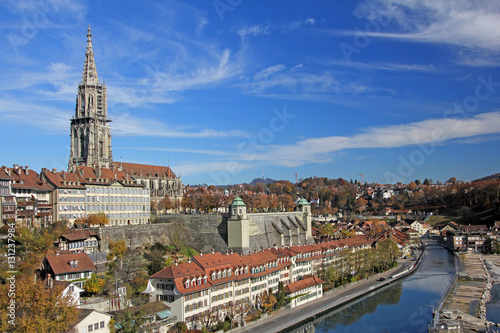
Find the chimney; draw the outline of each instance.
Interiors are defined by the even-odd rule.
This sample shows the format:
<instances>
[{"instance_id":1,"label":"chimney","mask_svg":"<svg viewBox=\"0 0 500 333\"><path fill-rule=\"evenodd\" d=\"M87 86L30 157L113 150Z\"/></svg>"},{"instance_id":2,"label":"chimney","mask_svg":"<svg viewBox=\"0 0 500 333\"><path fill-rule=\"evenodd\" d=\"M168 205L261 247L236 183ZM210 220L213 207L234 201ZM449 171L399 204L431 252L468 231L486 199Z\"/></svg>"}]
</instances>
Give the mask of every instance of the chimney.
<instances>
[{"instance_id":1,"label":"chimney","mask_svg":"<svg viewBox=\"0 0 500 333\"><path fill-rule=\"evenodd\" d=\"M175 265L177 268L178 264L178 261L176 259L175 261Z\"/></svg>"},{"instance_id":2,"label":"chimney","mask_svg":"<svg viewBox=\"0 0 500 333\"><path fill-rule=\"evenodd\" d=\"M53 174L56 174L57 173L57 169L55 168L53 168L52 171Z\"/></svg>"},{"instance_id":3,"label":"chimney","mask_svg":"<svg viewBox=\"0 0 500 333\"><path fill-rule=\"evenodd\" d=\"M202 258L203 254L203 251L201 249L200 251L200 255Z\"/></svg>"},{"instance_id":4,"label":"chimney","mask_svg":"<svg viewBox=\"0 0 500 333\"><path fill-rule=\"evenodd\" d=\"M47 285L49 289L53 289L53 280L50 273L47 276Z\"/></svg>"},{"instance_id":5,"label":"chimney","mask_svg":"<svg viewBox=\"0 0 500 333\"><path fill-rule=\"evenodd\" d=\"M64 181L65 179L66 181L66 174L64 170L61 171L61 175Z\"/></svg>"},{"instance_id":6,"label":"chimney","mask_svg":"<svg viewBox=\"0 0 500 333\"><path fill-rule=\"evenodd\" d=\"M233 249L231 249L231 255L233 255Z\"/></svg>"},{"instance_id":7,"label":"chimney","mask_svg":"<svg viewBox=\"0 0 500 333\"><path fill-rule=\"evenodd\" d=\"M191 258L188 258L188 264L191 264Z\"/></svg>"},{"instance_id":8,"label":"chimney","mask_svg":"<svg viewBox=\"0 0 500 333\"><path fill-rule=\"evenodd\" d=\"M227 249L226 251L226 256L230 255L229 254L229 251Z\"/></svg>"},{"instance_id":9,"label":"chimney","mask_svg":"<svg viewBox=\"0 0 500 333\"><path fill-rule=\"evenodd\" d=\"M214 252L214 248L212 248L212 254L214 254L215 250Z\"/></svg>"},{"instance_id":10,"label":"chimney","mask_svg":"<svg viewBox=\"0 0 500 333\"><path fill-rule=\"evenodd\" d=\"M28 175L29 175L29 167L27 166L25 166L25 174Z\"/></svg>"}]
</instances>

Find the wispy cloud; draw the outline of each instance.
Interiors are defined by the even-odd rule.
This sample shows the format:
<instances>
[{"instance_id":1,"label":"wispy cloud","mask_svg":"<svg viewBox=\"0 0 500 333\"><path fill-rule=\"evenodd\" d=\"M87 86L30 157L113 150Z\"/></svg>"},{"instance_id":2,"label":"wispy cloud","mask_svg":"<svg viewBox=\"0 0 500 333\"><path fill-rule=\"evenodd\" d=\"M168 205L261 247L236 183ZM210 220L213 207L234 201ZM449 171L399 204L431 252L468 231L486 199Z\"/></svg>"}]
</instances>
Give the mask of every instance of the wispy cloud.
<instances>
[{"instance_id":1,"label":"wispy cloud","mask_svg":"<svg viewBox=\"0 0 500 333\"><path fill-rule=\"evenodd\" d=\"M278 161L280 165L293 167L313 162L318 163L329 158L328 154L347 149L372 148L391 148L422 144L445 142L449 140L496 133L500 133L500 112L492 112L477 115L467 119L433 119L413 123L366 129L363 133L348 137L336 136L321 138L308 139L289 146L273 147L268 154L262 155L263 160Z\"/></svg>"},{"instance_id":2,"label":"wispy cloud","mask_svg":"<svg viewBox=\"0 0 500 333\"><path fill-rule=\"evenodd\" d=\"M367 1L357 8L355 15L371 20L376 20L380 17L389 17L392 25L387 28L388 31L368 32L370 36L429 43L444 43L466 48L472 50L472 58L469 53L459 53L458 55L465 58L470 64L483 65L485 59L498 63L499 58L497 53L500 49L500 6L497 0L485 0L478 3L466 0L445 0L441 1L423 0L408 1L404 0L378 0L376 1ZM399 27L399 31L389 31L395 26ZM474 57L477 62L471 62Z\"/></svg>"},{"instance_id":3,"label":"wispy cloud","mask_svg":"<svg viewBox=\"0 0 500 333\"><path fill-rule=\"evenodd\" d=\"M327 63L328 64L336 66L348 67L365 70L365 69L372 70L398 71L417 72L438 72L441 70L432 65L409 64L387 63L382 62L366 63L359 62L340 60L332 60Z\"/></svg>"},{"instance_id":4,"label":"wispy cloud","mask_svg":"<svg viewBox=\"0 0 500 333\"><path fill-rule=\"evenodd\" d=\"M248 134L240 130L233 130L223 131L211 129L202 129L189 131L182 129L173 128L161 121L156 119L148 119L138 118L126 113L120 113L115 115L111 115L113 118L113 135L120 136L132 136L155 137L197 138L206 138L229 137L248 137Z\"/></svg>"},{"instance_id":5,"label":"wispy cloud","mask_svg":"<svg viewBox=\"0 0 500 333\"><path fill-rule=\"evenodd\" d=\"M271 166L297 167L309 164L322 164L330 162L335 155L350 149L362 149L371 148L380 149L429 144L442 145L447 143L456 144L471 144L500 139L498 135L491 135L500 133L500 111L480 114L466 119L433 119L405 124L368 128L361 133L351 136L337 136L307 139L288 145L269 145L261 154L253 155L235 154L225 162L219 161L191 167L191 173L224 170L228 168L228 163L233 163L243 168L250 164L254 166L264 165ZM375 155L369 155L359 158L369 158Z\"/></svg>"}]
</instances>

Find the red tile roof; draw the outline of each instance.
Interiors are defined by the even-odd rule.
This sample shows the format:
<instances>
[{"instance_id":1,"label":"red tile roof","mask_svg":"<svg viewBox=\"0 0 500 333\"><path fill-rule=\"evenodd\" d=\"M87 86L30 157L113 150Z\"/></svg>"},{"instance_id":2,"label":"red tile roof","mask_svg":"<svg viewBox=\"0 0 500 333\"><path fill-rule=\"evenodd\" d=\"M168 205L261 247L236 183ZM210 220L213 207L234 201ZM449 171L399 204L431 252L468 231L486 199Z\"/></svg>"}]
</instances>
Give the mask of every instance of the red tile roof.
<instances>
[{"instance_id":1,"label":"red tile roof","mask_svg":"<svg viewBox=\"0 0 500 333\"><path fill-rule=\"evenodd\" d=\"M72 241L85 240L93 236L99 239L99 236L94 231L86 229L83 230L79 229L72 229L67 231L60 237L69 240L67 241Z\"/></svg>"},{"instance_id":2,"label":"red tile roof","mask_svg":"<svg viewBox=\"0 0 500 333\"><path fill-rule=\"evenodd\" d=\"M324 284L324 281L313 275L304 275L301 280L291 283L285 286L284 289L285 293L289 293L288 294L297 292L313 286Z\"/></svg>"},{"instance_id":3,"label":"red tile roof","mask_svg":"<svg viewBox=\"0 0 500 333\"><path fill-rule=\"evenodd\" d=\"M11 187L21 189L33 189L41 191L50 191L51 189L43 180L39 178L39 176L36 172L32 170L27 167L16 167L10 168L4 168L3 172L8 176L10 172L10 177L13 181Z\"/></svg>"},{"instance_id":4,"label":"red tile roof","mask_svg":"<svg viewBox=\"0 0 500 333\"><path fill-rule=\"evenodd\" d=\"M49 255L45 257L48 264L52 270L56 275L68 273L74 273L78 272L91 271L96 269L95 265L90 258L86 253L73 253L75 254L53 255ZM78 260L78 265L75 267L70 267L70 263Z\"/></svg>"},{"instance_id":5,"label":"red tile roof","mask_svg":"<svg viewBox=\"0 0 500 333\"><path fill-rule=\"evenodd\" d=\"M53 186L59 188L83 189L85 189L85 185L81 184L80 179L76 174L72 173L68 173L64 171L58 172L54 169L51 171L47 170L43 168L40 176Z\"/></svg>"},{"instance_id":6,"label":"red tile roof","mask_svg":"<svg viewBox=\"0 0 500 333\"><path fill-rule=\"evenodd\" d=\"M177 178L170 168L166 166L157 166L151 165L139 164L120 162L115 162L114 165L116 168L120 168L130 175L140 177L140 176L145 177L156 177L173 178Z\"/></svg>"}]
</instances>

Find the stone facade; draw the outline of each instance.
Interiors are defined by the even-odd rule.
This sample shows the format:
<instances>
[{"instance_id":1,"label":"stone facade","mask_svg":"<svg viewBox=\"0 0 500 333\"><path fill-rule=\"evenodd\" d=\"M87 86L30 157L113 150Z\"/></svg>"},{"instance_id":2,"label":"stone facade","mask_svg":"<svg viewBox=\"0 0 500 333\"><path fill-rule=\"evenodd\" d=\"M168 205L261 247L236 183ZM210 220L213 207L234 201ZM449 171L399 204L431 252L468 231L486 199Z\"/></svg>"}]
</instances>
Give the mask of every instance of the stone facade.
<instances>
[{"instance_id":1,"label":"stone facade","mask_svg":"<svg viewBox=\"0 0 500 333\"><path fill-rule=\"evenodd\" d=\"M152 200L159 201L167 195L180 204L183 193L183 188L181 179L175 175L169 167L118 162L113 162L111 140L111 135L107 110L107 90L105 84L99 82L95 63L91 37L90 27L87 34L87 46L82 79L78 86L78 92L76 100L75 116L71 120L70 135L71 139L68 172L74 172L78 168L84 166L99 168L117 169L119 171L123 171L132 179L149 190Z\"/></svg>"},{"instance_id":2,"label":"stone facade","mask_svg":"<svg viewBox=\"0 0 500 333\"><path fill-rule=\"evenodd\" d=\"M68 171L71 171L73 165L88 166L97 166L109 168L112 164L112 160L111 137L109 123L110 121L107 116L107 90L104 84L99 83L95 63L91 37L90 26L87 35L87 47L82 80L78 86L78 92L76 100L75 116L71 120L71 126L70 135L71 139L70 152Z\"/></svg>"},{"instance_id":3,"label":"stone facade","mask_svg":"<svg viewBox=\"0 0 500 333\"><path fill-rule=\"evenodd\" d=\"M125 239L129 247L136 248L148 243L153 244L157 242L168 244L172 233L182 233L185 243L193 248L207 252L213 250L223 252L230 249L239 253L246 253L276 246L282 246L305 245L313 242L311 231L311 217L308 203L299 204L299 211L279 213L256 213L246 214L246 206L238 197L230 207L231 215L206 215L174 214L162 216L157 218L158 223L140 226L101 228L99 234L101 240L101 250L106 250L108 240L116 240Z\"/></svg>"}]
</instances>

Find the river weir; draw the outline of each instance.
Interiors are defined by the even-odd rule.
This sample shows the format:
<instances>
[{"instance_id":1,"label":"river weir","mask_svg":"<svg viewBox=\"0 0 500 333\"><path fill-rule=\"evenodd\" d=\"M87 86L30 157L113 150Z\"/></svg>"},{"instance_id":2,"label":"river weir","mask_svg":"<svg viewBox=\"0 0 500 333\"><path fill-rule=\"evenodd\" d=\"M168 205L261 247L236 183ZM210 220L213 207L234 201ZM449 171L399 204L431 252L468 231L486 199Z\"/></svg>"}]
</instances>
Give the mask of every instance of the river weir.
<instances>
[{"instance_id":1,"label":"river weir","mask_svg":"<svg viewBox=\"0 0 500 333\"><path fill-rule=\"evenodd\" d=\"M460 261L460 269L455 278L449 291L445 292L444 296L440 302L436 306L433 323L429 329L429 332L479 332L498 331L498 326L495 322L495 319L489 318L487 308L491 298L491 292L492 288L498 281L498 266L495 265L495 257L484 256L480 254L458 254Z\"/></svg>"},{"instance_id":2,"label":"river weir","mask_svg":"<svg viewBox=\"0 0 500 333\"><path fill-rule=\"evenodd\" d=\"M288 332L319 332L323 333L338 332L427 332L433 318L433 310L443 293L455 277L456 267L458 267L456 256L445 249L436 241L432 241L427 244L424 255L419 266L412 274L344 305L322 316L314 318L300 327L296 327Z\"/></svg>"}]
</instances>

